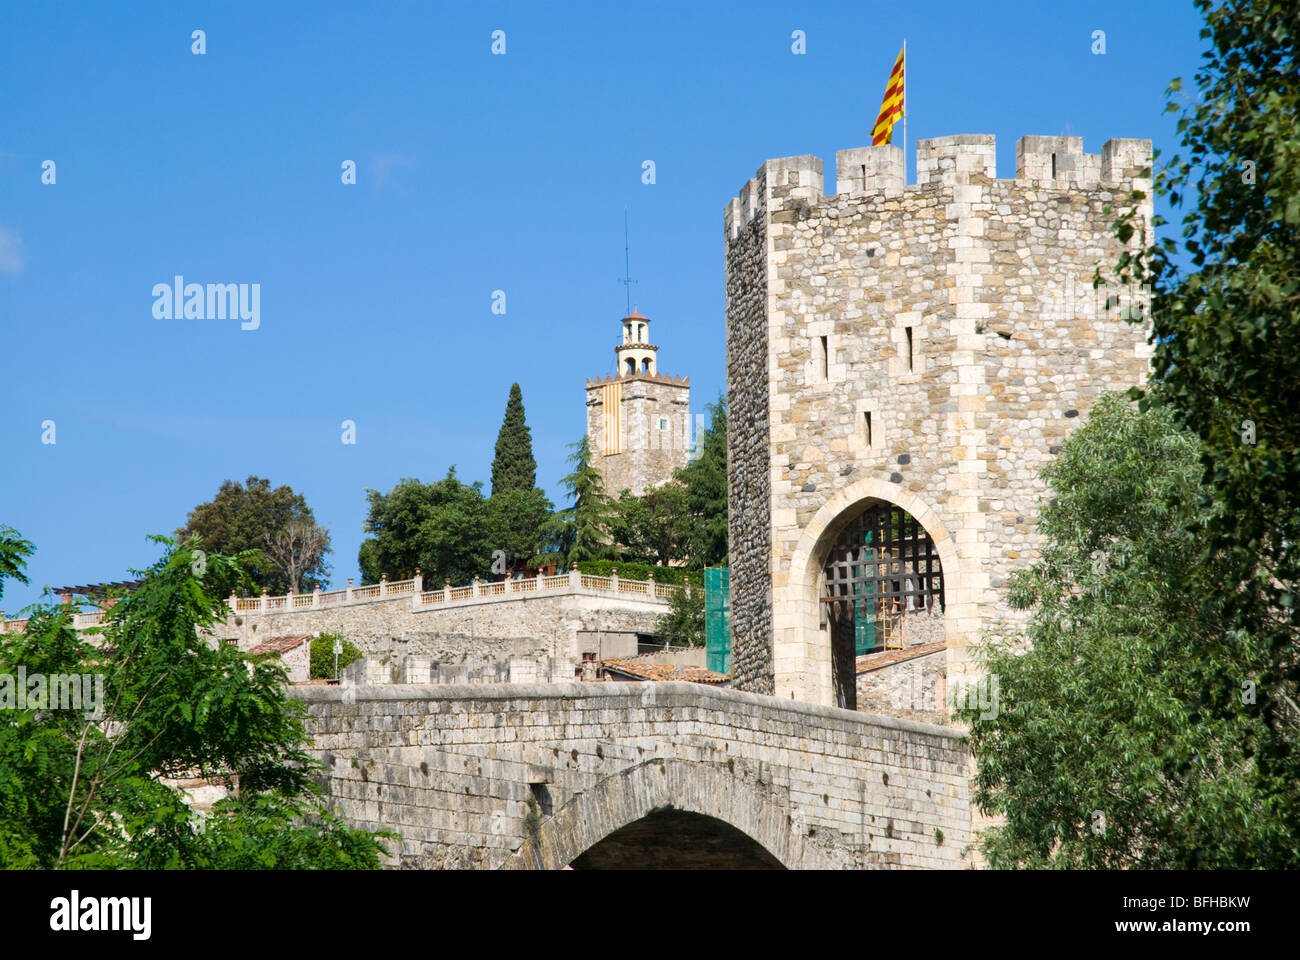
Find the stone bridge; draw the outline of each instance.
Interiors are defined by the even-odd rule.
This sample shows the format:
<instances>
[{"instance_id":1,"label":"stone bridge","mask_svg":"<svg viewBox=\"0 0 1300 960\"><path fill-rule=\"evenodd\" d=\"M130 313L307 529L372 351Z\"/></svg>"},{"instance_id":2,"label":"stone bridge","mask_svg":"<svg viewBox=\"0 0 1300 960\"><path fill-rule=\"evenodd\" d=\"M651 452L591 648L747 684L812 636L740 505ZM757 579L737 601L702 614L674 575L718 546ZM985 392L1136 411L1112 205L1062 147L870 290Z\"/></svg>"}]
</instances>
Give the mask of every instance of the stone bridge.
<instances>
[{"instance_id":1,"label":"stone bridge","mask_svg":"<svg viewBox=\"0 0 1300 960\"><path fill-rule=\"evenodd\" d=\"M306 704L315 753L325 764L334 810L355 827L396 831L402 840L390 847L395 864L410 868L513 868L536 869L645 867L814 868L951 868L968 866L971 829L967 749L960 733L951 729L691 683L566 683L562 684L305 686L293 690Z\"/></svg>"}]
</instances>

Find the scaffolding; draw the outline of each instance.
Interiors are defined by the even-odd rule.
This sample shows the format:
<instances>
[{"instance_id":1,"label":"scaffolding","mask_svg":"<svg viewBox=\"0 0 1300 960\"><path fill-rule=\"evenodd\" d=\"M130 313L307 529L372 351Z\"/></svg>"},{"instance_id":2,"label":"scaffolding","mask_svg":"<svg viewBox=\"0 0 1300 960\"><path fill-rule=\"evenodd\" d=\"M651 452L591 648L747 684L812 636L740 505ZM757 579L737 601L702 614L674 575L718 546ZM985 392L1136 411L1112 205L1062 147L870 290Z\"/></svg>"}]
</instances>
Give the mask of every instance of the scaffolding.
<instances>
[{"instance_id":1,"label":"scaffolding","mask_svg":"<svg viewBox=\"0 0 1300 960\"><path fill-rule=\"evenodd\" d=\"M882 645L884 650L897 649L903 649L904 645L903 636L903 611L898 597L880 599L878 609L878 618L881 625Z\"/></svg>"},{"instance_id":2,"label":"scaffolding","mask_svg":"<svg viewBox=\"0 0 1300 960\"><path fill-rule=\"evenodd\" d=\"M710 567L705 569L705 607L706 665L709 670L724 674L731 674L731 610L728 567Z\"/></svg>"}]
</instances>

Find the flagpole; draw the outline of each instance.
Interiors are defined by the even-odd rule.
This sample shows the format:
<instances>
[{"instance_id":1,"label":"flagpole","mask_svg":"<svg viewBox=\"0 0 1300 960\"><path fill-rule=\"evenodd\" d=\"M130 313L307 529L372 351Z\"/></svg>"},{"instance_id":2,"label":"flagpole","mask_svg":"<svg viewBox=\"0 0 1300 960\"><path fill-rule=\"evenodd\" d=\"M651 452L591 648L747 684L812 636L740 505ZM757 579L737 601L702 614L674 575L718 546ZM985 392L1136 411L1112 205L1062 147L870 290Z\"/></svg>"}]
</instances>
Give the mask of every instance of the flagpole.
<instances>
[{"instance_id":1,"label":"flagpole","mask_svg":"<svg viewBox=\"0 0 1300 960\"><path fill-rule=\"evenodd\" d=\"M904 70L903 89L903 142L904 164L904 185L906 185L908 173L907 164L907 96L906 91L908 84L908 77L909 69L906 58L906 37L903 43L903 66Z\"/></svg>"}]
</instances>

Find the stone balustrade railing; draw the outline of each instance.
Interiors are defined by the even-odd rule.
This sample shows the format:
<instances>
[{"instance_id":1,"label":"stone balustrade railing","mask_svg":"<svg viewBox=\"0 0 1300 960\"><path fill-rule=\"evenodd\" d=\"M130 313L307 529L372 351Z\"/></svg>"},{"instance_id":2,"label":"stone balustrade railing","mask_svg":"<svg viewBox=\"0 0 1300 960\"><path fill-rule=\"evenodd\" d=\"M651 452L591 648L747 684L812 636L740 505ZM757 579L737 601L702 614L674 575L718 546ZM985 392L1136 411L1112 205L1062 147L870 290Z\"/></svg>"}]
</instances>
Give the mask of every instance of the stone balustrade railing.
<instances>
[{"instance_id":1,"label":"stone balustrade railing","mask_svg":"<svg viewBox=\"0 0 1300 960\"><path fill-rule=\"evenodd\" d=\"M649 580L643 581L618 578L616 567L610 577L582 574L575 568L564 574L531 577L492 582L475 579L471 585L452 587L448 581L441 589L425 590L421 574L408 580L390 582L384 576L378 584L354 587L350 578L348 588L278 596L231 597L226 600L227 607L235 614L281 613L296 610L316 609L408 597L415 611L424 610L436 605L467 601L502 600L579 590L665 601L683 587ZM100 610L74 614L74 627L83 629L102 625L107 611ZM21 632L28 620L4 620L0 615L0 632Z\"/></svg>"},{"instance_id":2,"label":"stone balustrade railing","mask_svg":"<svg viewBox=\"0 0 1300 960\"><path fill-rule=\"evenodd\" d=\"M73 615L73 624L76 629L84 629L101 625L105 621L106 611L98 610L84 613L77 613ZM0 633L20 633L24 630L29 618L13 619L5 619L0 612Z\"/></svg>"},{"instance_id":3,"label":"stone balustrade railing","mask_svg":"<svg viewBox=\"0 0 1300 960\"><path fill-rule=\"evenodd\" d=\"M492 582L475 579L472 584L454 587L448 581L441 589L425 590L421 574L409 580L389 581L384 576L379 583L361 587L350 585L344 589L283 596L231 597L226 602L232 611L238 613L271 613L303 608L313 609L410 596L413 610L426 609L434 605L473 600L516 599L524 596L579 590L644 597L648 599L666 600L682 587L656 582L652 578L646 581L619 579L616 567L610 577L582 574L575 568L564 574L511 579Z\"/></svg>"}]
</instances>

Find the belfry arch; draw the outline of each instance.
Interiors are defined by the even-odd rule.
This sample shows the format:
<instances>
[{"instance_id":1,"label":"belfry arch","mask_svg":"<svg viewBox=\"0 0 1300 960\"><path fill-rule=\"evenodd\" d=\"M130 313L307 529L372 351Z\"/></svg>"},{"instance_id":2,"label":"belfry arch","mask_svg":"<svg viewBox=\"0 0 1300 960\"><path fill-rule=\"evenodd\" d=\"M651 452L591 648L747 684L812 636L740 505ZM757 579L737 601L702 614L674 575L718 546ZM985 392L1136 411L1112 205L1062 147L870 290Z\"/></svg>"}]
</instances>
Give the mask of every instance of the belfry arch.
<instances>
[{"instance_id":1,"label":"belfry arch","mask_svg":"<svg viewBox=\"0 0 1300 960\"><path fill-rule=\"evenodd\" d=\"M876 649L884 647L884 632L901 617L942 614L944 635L951 651L962 644L966 597L952 586L958 582L959 566L955 542L937 512L919 497L886 482L868 477L840 491L821 507L805 527L792 555L785 595L795 602L785 625L778 623L774 631L773 664L776 696L855 709L856 703L854 660L865 622L872 624Z\"/></svg>"}]
</instances>

